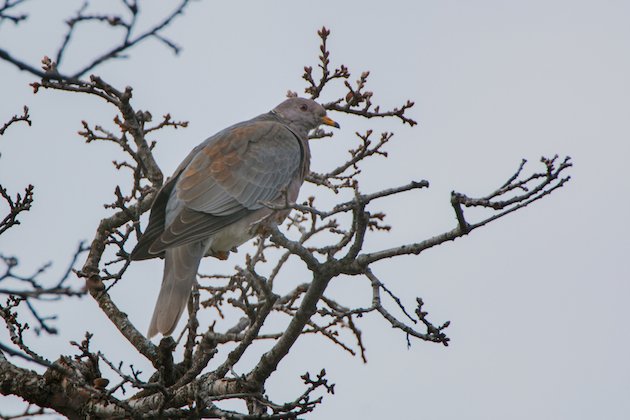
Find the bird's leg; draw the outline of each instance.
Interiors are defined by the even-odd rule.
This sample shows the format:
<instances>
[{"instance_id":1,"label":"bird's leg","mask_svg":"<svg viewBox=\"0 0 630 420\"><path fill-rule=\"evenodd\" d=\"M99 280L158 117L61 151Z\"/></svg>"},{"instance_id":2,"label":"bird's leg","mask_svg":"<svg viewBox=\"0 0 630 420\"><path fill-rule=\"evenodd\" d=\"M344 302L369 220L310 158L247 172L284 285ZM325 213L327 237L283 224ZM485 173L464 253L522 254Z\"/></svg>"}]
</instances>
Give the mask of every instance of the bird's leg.
<instances>
[{"instance_id":1,"label":"bird's leg","mask_svg":"<svg viewBox=\"0 0 630 420\"><path fill-rule=\"evenodd\" d=\"M268 236L271 234L271 230L269 226L270 218L271 215L268 215L262 222L253 227L252 231L254 234L254 236L259 236L263 237L263 238Z\"/></svg>"}]
</instances>

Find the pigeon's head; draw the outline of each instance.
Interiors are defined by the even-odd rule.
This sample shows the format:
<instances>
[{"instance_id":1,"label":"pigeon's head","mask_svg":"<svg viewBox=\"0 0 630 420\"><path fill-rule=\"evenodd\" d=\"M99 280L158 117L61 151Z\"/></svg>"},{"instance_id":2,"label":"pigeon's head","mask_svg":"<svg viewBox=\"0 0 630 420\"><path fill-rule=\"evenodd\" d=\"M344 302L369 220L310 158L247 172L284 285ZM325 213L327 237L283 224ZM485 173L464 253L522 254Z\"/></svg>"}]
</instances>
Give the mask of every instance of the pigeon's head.
<instances>
[{"instance_id":1,"label":"pigeon's head","mask_svg":"<svg viewBox=\"0 0 630 420\"><path fill-rule=\"evenodd\" d=\"M339 124L326 116L326 110L318 103L310 99L294 97L286 100L274 108L273 112L281 118L290 127L299 131L305 135L311 130L316 128L321 124L327 125L339 128Z\"/></svg>"}]
</instances>

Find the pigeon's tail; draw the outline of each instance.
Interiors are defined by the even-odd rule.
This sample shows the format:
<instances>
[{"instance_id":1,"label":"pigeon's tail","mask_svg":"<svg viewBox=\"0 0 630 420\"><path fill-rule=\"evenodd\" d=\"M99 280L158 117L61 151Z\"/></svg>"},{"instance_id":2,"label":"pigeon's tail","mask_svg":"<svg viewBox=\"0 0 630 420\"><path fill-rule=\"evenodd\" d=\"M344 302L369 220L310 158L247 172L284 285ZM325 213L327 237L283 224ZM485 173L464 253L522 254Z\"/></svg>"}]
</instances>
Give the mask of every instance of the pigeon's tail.
<instances>
[{"instance_id":1,"label":"pigeon's tail","mask_svg":"<svg viewBox=\"0 0 630 420\"><path fill-rule=\"evenodd\" d=\"M165 257L164 274L162 284L148 331L149 339L160 332L165 336L171 335L177 324L188 301L191 292L192 286L195 281L200 261L204 253L202 242L192 243L165 250Z\"/></svg>"}]
</instances>

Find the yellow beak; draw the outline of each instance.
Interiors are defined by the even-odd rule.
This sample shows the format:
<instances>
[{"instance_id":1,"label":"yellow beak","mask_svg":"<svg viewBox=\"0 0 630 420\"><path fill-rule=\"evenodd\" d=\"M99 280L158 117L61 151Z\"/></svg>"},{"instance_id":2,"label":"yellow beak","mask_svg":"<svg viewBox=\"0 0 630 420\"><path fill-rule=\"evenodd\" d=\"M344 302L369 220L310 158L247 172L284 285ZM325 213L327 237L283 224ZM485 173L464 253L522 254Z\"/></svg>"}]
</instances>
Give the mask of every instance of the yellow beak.
<instances>
[{"instance_id":1,"label":"yellow beak","mask_svg":"<svg viewBox=\"0 0 630 420\"><path fill-rule=\"evenodd\" d=\"M339 124L327 116L323 116L321 120L321 123L325 125L331 126L336 128L340 128Z\"/></svg>"}]
</instances>

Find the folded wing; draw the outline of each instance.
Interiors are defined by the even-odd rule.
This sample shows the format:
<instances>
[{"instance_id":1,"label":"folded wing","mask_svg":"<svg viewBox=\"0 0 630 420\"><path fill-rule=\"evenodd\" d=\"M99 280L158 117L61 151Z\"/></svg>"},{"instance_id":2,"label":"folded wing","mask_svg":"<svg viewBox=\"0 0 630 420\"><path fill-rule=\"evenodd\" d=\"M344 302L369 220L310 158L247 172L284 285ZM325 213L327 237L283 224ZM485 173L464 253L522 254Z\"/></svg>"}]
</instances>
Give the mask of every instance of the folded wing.
<instances>
[{"instance_id":1,"label":"folded wing","mask_svg":"<svg viewBox=\"0 0 630 420\"><path fill-rule=\"evenodd\" d=\"M304 157L300 142L296 135L285 126L277 122L254 120L225 130L210 138L195 153L181 170L165 187L170 187L168 203L159 203L165 207L161 213L152 208L152 219L164 226L163 231L156 235L159 226L151 226L151 220L146 230L153 235L148 251L149 255L158 256L168 249L203 239L263 207L263 203L278 199L286 190L291 181L300 175ZM160 194L156 200L164 201L164 194Z\"/></svg>"}]
</instances>

